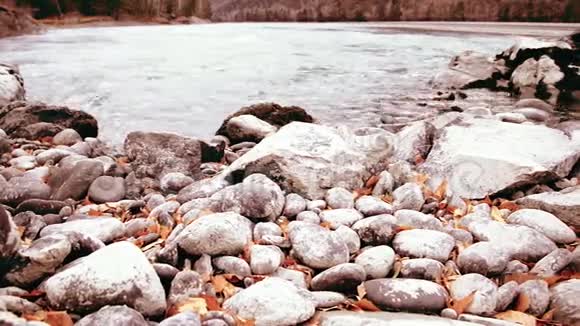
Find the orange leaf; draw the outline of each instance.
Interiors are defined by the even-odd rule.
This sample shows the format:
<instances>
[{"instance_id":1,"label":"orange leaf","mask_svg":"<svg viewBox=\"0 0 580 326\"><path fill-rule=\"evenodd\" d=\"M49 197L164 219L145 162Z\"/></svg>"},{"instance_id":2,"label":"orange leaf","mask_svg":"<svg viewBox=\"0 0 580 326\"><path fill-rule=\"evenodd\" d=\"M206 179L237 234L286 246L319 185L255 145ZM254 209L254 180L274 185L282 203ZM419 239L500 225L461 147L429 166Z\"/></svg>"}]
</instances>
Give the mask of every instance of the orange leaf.
<instances>
[{"instance_id":1,"label":"orange leaf","mask_svg":"<svg viewBox=\"0 0 580 326\"><path fill-rule=\"evenodd\" d=\"M362 283L358 286L357 287L357 291L358 299L361 300L366 296L366 290L364 286L364 283Z\"/></svg>"},{"instance_id":2,"label":"orange leaf","mask_svg":"<svg viewBox=\"0 0 580 326\"><path fill-rule=\"evenodd\" d=\"M445 198L446 197L448 184L447 180L444 180L435 191L434 194L435 197L439 200L441 200Z\"/></svg>"},{"instance_id":3,"label":"orange leaf","mask_svg":"<svg viewBox=\"0 0 580 326\"><path fill-rule=\"evenodd\" d=\"M172 229L166 226L160 226L159 234L161 239L166 240L170 234L172 230Z\"/></svg>"},{"instance_id":4,"label":"orange leaf","mask_svg":"<svg viewBox=\"0 0 580 326\"><path fill-rule=\"evenodd\" d=\"M326 221L322 222L321 221L320 226L322 226L324 228L331 230L329 229L331 229L331 225L332 225L330 222Z\"/></svg>"},{"instance_id":5,"label":"orange leaf","mask_svg":"<svg viewBox=\"0 0 580 326\"><path fill-rule=\"evenodd\" d=\"M218 301L216 297L205 295L200 295L200 298L203 298L206 302L207 309L210 311L220 311L222 310Z\"/></svg>"},{"instance_id":6,"label":"orange leaf","mask_svg":"<svg viewBox=\"0 0 580 326\"><path fill-rule=\"evenodd\" d=\"M425 174L419 174L415 176L415 183L416 183L420 185L425 185L426 182L429 178L430 177Z\"/></svg>"},{"instance_id":7,"label":"orange leaf","mask_svg":"<svg viewBox=\"0 0 580 326\"><path fill-rule=\"evenodd\" d=\"M236 315L234 318L236 322L236 326L255 326L255 321L253 320L249 320L243 319L240 317Z\"/></svg>"},{"instance_id":8,"label":"orange leaf","mask_svg":"<svg viewBox=\"0 0 580 326\"><path fill-rule=\"evenodd\" d=\"M73 326L73 322L71 318L66 312L62 311L50 311L46 313L46 319L43 321L52 326Z\"/></svg>"},{"instance_id":9,"label":"orange leaf","mask_svg":"<svg viewBox=\"0 0 580 326\"><path fill-rule=\"evenodd\" d=\"M251 241L245 246L244 246L242 254L242 259L243 259L249 263L250 261L250 257L251 247L255 244Z\"/></svg>"},{"instance_id":10,"label":"orange leaf","mask_svg":"<svg viewBox=\"0 0 580 326\"><path fill-rule=\"evenodd\" d=\"M496 206L492 206L491 209L491 216L494 220L504 224L507 223L505 219L504 220L503 215L500 211Z\"/></svg>"},{"instance_id":11,"label":"orange leaf","mask_svg":"<svg viewBox=\"0 0 580 326\"><path fill-rule=\"evenodd\" d=\"M526 294L522 293L519 294L517 302L515 309L515 310L520 312L524 312L528 310L530 306L530 299Z\"/></svg>"},{"instance_id":12,"label":"orange leaf","mask_svg":"<svg viewBox=\"0 0 580 326\"><path fill-rule=\"evenodd\" d=\"M234 285L232 284L227 280L225 275L217 275L212 278L212 284L217 293L223 293L224 297L228 298L232 296L236 293L236 289Z\"/></svg>"},{"instance_id":13,"label":"orange leaf","mask_svg":"<svg viewBox=\"0 0 580 326\"><path fill-rule=\"evenodd\" d=\"M93 217L98 217L102 215L100 211L94 209L90 209L87 215Z\"/></svg>"},{"instance_id":14,"label":"orange leaf","mask_svg":"<svg viewBox=\"0 0 580 326\"><path fill-rule=\"evenodd\" d=\"M515 281L519 284L521 284L525 282L530 280L534 280L538 278L536 275L525 273L516 273L514 274L510 274L505 276L504 279L504 284L511 281Z\"/></svg>"},{"instance_id":15,"label":"orange leaf","mask_svg":"<svg viewBox=\"0 0 580 326\"><path fill-rule=\"evenodd\" d=\"M515 202L511 201L504 201L500 204L499 209L507 209L513 212L519 209L519 207Z\"/></svg>"},{"instance_id":16,"label":"orange leaf","mask_svg":"<svg viewBox=\"0 0 580 326\"><path fill-rule=\"evenodd\" d=\"M414 228L410 226L404 225L398 225L394 227L394 232L397 233L408 230L413 230Z\"/></svg>"},{"instance_id":17,"label":"orange leaf","mask_svg":"<svg viewBox=\"0 0 580 326\"><path fill-rule=\"evenodd\" d=\"M375 312L382 311L376 305L369 300L367 299L360 299L362 300L354 301L353 304L364 311L368 311Z\"/></svg>"},{"instance_id":18,"label":"orange leaf","mask_svg":"<svg viewBox=\"0 0 580 326\"><path fill-rule=\"evenodd\" d=\"M493 203L490 197L489 198L489 194L484 200L480 201L480 203L485 203L489 205L489 206L493 206Z\"/></svg>"},{"instance_id":19,"label":"orange leaf","mask_svg":"<svg viewBox=\"0 0 580 326\"><path fill-rule=\"evenodd\" d=\"M510 311L503 312L496 315L495 314L495 318L502 320L511 321L526 326L536 326L536 319L535 317L525 313L517 311L509 310Z\"/></svg>"},{"instance_id":20,"label":"orange leaf","mask_svg":"<svg viewBox=\"0 0 580 326\"><path fill-rule=\"evenodd\" d=\"M419 165L424 163L425 161L425 159L419 154L417 154L414 159L414 161L415 165Z\"/></svg>"},{"instance_id":21,"label":"orange leaf","mask_svg":"<svg viewBox=\"0 0 580 326\"><path fill-rule=\"evenodd\" d=\"M477 291L473 291L471 294L461 299L457 300L450 300L448 307L456 311L458 315L462 314L471 304L473 302L476 292Z\"/></svg>"},{"instance_id":22,"label":"orange leaf","mask_svg":"<svg viewBox=\"0 0 580 326\"><path fill-rule=\"evenodd\" d=\"M367 196L372 194L372 189L366 188L359 188L354 191L353 194L355 200L363 196Z\"/></svg>"},{"instance_id":23,"label":"orange leaf","mask_svg":"<svg viewBox=\"0 0 580 326\"><path fill-rule=\"evenodd\" d=\"M176 306L178 314L179 313L189 311L191 311L199 314L202 315L206 314L208 311L207 303L205 299L203 298L195 297L197 298L189 298Z\"/></svg>"},{"instance_id":24,"label":"orange leaf","mask_svg":"<svg viewBox=\"0 0 580 326\"><path fill-rule=\"evenodd\" d=\"M375 184L376 185L380 178L378 175L375 175L370 178L369 178L365 184L365 188L374 188Z\"/></svg>"}]
</instances>

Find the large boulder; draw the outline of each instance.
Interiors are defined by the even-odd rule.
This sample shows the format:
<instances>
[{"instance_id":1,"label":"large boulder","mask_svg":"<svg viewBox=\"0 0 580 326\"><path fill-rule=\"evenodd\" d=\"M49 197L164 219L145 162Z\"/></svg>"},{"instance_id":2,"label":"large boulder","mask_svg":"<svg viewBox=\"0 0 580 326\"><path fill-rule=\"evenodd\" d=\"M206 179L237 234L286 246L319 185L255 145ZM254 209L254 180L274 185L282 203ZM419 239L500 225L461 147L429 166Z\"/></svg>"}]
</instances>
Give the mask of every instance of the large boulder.
<instances>
[{"instance_id":1,"label":"large boulder","mask_svg":"<svg viewBox=\"0 0 580 326\"><path fill-rule=\"evenodd\" d=\"M463 89L481 87L495 87L495 80L493 80L494 73L499 72L502 66L495 62L492 58L482 54L471 51L466 51L454 57L453 57L447 69L437 74L431 83L436 88Z\"/></svg>"},{"instance_id":2,"label":"large boulder","mask_svg":"<svg viewBox=\"0 0 580 326\"><path fill-rule=\"evenodd\" d=\"M532 195L519 199L516 203L522 207L538 209L551 213L570 226L574 228L580 228L580 216L578 213L580 210L580 186L577 187L566 189L560 192L548 192Z\"/></svg>"},{"instance_id":3,"label":"large boulder","mask_svg":"<svg viewBox=\"0 0 580 326\"><path fill-rule=\"evenodd\" d=\"M560 92L555 84L559 82L566 76L549 56L544 55L537 60L533 58L528 59L515 69L511 76L511 81L514 92L525 98L529 98L538 97L546 100L552 104L556 104L558 100L558 96Z\"/></svg>"},{"instance_id":4,"label":"large boulder","mask_svg":"<svg viewBox=\"0 0 580 326\"><path fill-rule=\"evenodd\" d=\"M21 76L17 67L15 66L0 63L0 106L6 105L6 104L16 100L24 100L25 95L25 91L22 77Z\"/></svg>"},{"instance_id":5,"label":"large boulder","mask_svg":"<svg viewBox=\"0 0 580 326\"><path fill-rule=\"evenodd\" d=\"M76 130L82 138L89 137L97 137L98 133L98 124L96 119L91 115L83 111L73 110L63 106L53 106L42 103L29 103L20 101L16 101L4 106L0 111L0 128L12 137L17 137L31 139L36 139L47 136L54 136L63 130L68 128Z\"/></svg>"},{"instance_id":6,"label":"large boulder","mask_svg":"<svg viewBox=\"0 0 580 326\"><path fill-rule=\"evenodd\" d=\"M258 142L270 134L276 132L276 127L252 115L242 115L231 118L227 123L226 128L230 141L234 144L246 141L254 142Z\"/></svg>"},{"instance_id":7,"label":"large boulder","mask_svg":"<svg viewBox=\"0 0 580 326\"><path fill-rule=\"evenodd\" d=\"M131 161L132 167L138 178L148 177L155 178L160 178L169 173L174 172L179 172L196 179L200 179L201 175L200 166L202 162L203 148L205 146L200 140L169 133L139 132L132 132L126 136L124 144L125 151Z\"/></svg>"},{"instance_id":8,"label":"large boulder","mask_svg":"<svg viewBox=\"0 0 580 326\"><path fill-rule=\"evenodd\" d=\"M327 190L333 187L343 187L350 190L361 188L366 180L371 176L384 169L392 152L392 135L381 129L369 128L352 131L343 129L298 122L294 122L281 128L277 133L266 138L247 153L233 163L230 167L230 171L235 172L242 171L246 176L255 173L261 173L278 183L284 191L296 193L311 200L324 198Z\"/></svg>"},{"instance_id":9,"label":"large boulder","mask_svg":"<svg viewBox=\"0 0 580 326\"><path fill-rule=\"evenodd\" d=\"M120 242L110 245L72 263L43 283L40 287L45 291L49 305L55 309L79 312L88 312L96 310L106 305L126 305L136 310L145 316L159 316L163 314L166 308L165 292L160 280L152 266L139 248L128 242Z\"/></svg>"},{"instance_id":10,"label":"large boulder","mask_svg":"<svg viewBox=\"0 0 580 326\"><path fill-rule=\"evenodd\" d=\"M558 179L567 176L580 156L580 141L572 140L563 132L543 126L516 124L484 119L466 119L464 122L449 126L443 129L421 170L431 177L430 181L433 187L437 187L445 180L449 182L448 191L462 198L480 198L519 187Z\"/></svg>"}]
</instances>

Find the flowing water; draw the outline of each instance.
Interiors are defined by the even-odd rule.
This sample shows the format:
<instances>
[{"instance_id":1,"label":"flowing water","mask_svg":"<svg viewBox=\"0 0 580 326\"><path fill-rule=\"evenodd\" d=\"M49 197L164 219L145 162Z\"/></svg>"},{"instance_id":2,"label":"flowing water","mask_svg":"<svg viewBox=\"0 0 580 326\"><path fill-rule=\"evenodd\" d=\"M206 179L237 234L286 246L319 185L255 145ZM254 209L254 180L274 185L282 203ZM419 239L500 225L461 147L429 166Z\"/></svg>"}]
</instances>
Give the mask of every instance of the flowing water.
<instances>
[{"instance_id":1,"label":"flowing water","mask_svg":"<svg viewBox=\"0 0 580 326\"><path fill-rule=\"evenodd\" d=\"M465 34L445 34L406 33L378 28L376 24L249 24L225 24L56 29L43 34L0 40L0 61L18 64L25 79L28 98L82 109L96 116L100 124L103 138L117 143L122 141L125 134L131 130L169 131L192 136L207 137L215 132L225 116L243 106L263 101L272 101L285 105L299 105L324 123L357 126L380 126L382 117L396 112L414 119L437 111L428 103L434 93L427 82L440 70L446 66L452 56L464 50L473 50L493 55L514 44L515 37ZM502 94L477 95L474 101L492 106L509 100Z\"/></svg>"}]
</instances>

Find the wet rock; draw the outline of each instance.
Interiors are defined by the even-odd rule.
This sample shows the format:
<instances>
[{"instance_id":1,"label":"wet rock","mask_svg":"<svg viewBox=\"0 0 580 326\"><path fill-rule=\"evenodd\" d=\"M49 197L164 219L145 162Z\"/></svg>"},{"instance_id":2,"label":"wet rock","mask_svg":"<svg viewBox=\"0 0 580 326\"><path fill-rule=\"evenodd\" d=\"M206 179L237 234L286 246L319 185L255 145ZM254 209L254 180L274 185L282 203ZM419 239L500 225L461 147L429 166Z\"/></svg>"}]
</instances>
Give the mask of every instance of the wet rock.
<instances>
[{"instance_id":1,"label":"wet rock","mask_svg":"<svg viewBox=\"0 0 580 326\"><path fill-rule=\"evenodd\" d=\"M163 320L158 326L181 326L185 325L192 326L202 326L199 314L189 311L185 311Z\"/></svg>"},{"instance_id":2,"label":"wet rock","mask_svg":"<svg viewBox=\"0 0 580 326\"><path fill-rule=\"evenodd\" d=\"M455 240L450 236L442 232L430 230L415 229L413 230L406 230L401 232L396 235L393 241L393 247L398 254L405 257L420 258L429 258L443 262L447 261L452 250L455 246Z\"/></svg>"},{"instance_id":3,"label":"wet rock","mask_svg":"<svg viewBox=\"0 0 580 326\"><path fill-rule=\"evenodd\" d=\"M360 239L357 233L347 226L342 225L337 228L333 233L340 238L347 246L350 254L357 253L360 249Z\"/></svg>"},{"instance_id":4,"label":"wet rock","mask_svg":"<svg viewBox=\"0 0 580 326\"><path fill-rule=\"evenodd\" d=\"M556 104L558 99L559 91L555 84L562 80L565 76L556 63L548 56L544 55L537 60L533 58L529 58L517 67L512 73L510 81L515 92L525 98L533 98L540 89L545 93L548 103Z\"/></svg>"},{"instance_id":5,"label":"wet rock","mask_svg":"<svg viewBox=\"0 0 580 326\"><path fill-rule=\"evenodd\" d=\"M578 149L572 140L561 131L538 125L515 124L485 119L470 119L463 123L452 125L443 129L426 161L421 167L422 171L431 177L429 184L436 188L444 179L449 182L448 191L462 198L480 198L517 187L558 179L566 176L578 158ZM525 151L514 151L513 148L524 148L530 148ZM478 144L477 151L472 150L474 142Z\"/></svg>"},{"instance_id":6,"label":"wet rock","mask_svg":"<svg viewBox=\"0 0 580 326\"><path fill-rule=\"evenodd\" d=\"M206 215L197 219L187 226L179 236L178 242L180 247L190 254L195 255L207 254L212 255L236 255L242 252L244 248L252 239L252 233L251 222L241 215L231 212Z\"/></svg>"},{"instance_id":7,"label":"wet rock","mask_svg":"<svg viewBox=\"0 0 580 326\"><path fill-rule=\"evenodd\" d=\"M332 229L336 229L342 225L350 227L355 223L363 218L363 215L355 209L334 209L332 210L326 210L321 212L320 215L321 221L329 223L329 224Z\"/></svg>"},{"instance_id":8,"label":"wet rock","mask_svg":"<svg viewBox=\"0 0 580 326\"><path fill-rule=\"evenodd\" d=\"M477 273L485 275L502 273L506 268L510 257L505 253L504 253L502 248L494 243L482 241L471 245L458 254L457 263L463 273Z\"/></svg>"},{"instance_id":9,"label":"wet rock","mask_svg":"<svg viewBox=\"0 0 580 326\"><path fill-rule=\"evenodd\" d=\"M423 205L425 201L421 188L418 184L412 183L407 183L402 186L396 189L393 193L393 200L394 198L393 206L395 210L407 209L412 210L419 211Z\"/></svg>"},{"instance_id":10,"label":"wet rock","mask_svg":"<svg viewBox=\"0 0 580 326\"><path fill-rule=\"evenodd\" d=\"M390 243L395 234L396 224L396 219L391 215L383 214L362 219L353 225L352 229L357 232L362 242L369 245L384 245Z\"/></svg>"},{"instance_id":11,"label":"wet rock","mask_svg":"<svg viewBox=\"0 0 580 326\"><path fill-rule=\"evenodd\" d=\"M328 308L335 307L347 301L347 298L341 293L329 291L315 291L310 293L313 295L316 306L317 309L324 308Z\"/></svg>"},{"instance_id":12,"label":"wet rock","mask_svg":"<svg viewBox=\"0 0 580 326\"><path fill-rule=\"evenodd\" d=\"M521 209L511 214L507 220L509 223L527 226L540 232L552 240L557 243L570 243L576 240L575 232L555 216L552 214L541 210L531 209Z\"/></svg>"},{"instance_id":13,"label":"wet rock","mask_svg":"<svg viewBox=\"0 0 580 326\"><path fill-rule=\"evenodd\" d=\"M580 280L575 279L558 283L551 288L551 298L550 309L554 309L553 320L566 324L573 325L580 323L580 302L578 299L578 294L580 290Z\"/></svg>"},{"instance_id":14,"label":"wet rock","mask_svg":"<svg viewBox=\"0 0 580 326\"><path fill-rule=\"evenodd\" d=\"M395 252L388 246L383 245L366 249L359 255L355 258L354 262L362 267L366 273L367 279L374 279L385 278L391 270L395 261Z\"/></svg>"},{"instance_id":15,"label":"wet rock","mask_svg":"<svg viewBox=\"0 0 580 326\"><path fill-rule=\"evenodd\" d=\"M280 227L275 223L271 222L262 222L256 224L253 231L253 238L255 242L259 241L266 235L280 236L282 235L282 231Z\"/></svg>"},{"instance_id":16,"label":"wet rock","mask_svg":"<svg viewBox=\"0 0 580 326\"><path fill-rule=\"evenodd\" d=\"M547 112L552 112L555 108L551 105L542 100L535 98L524 98L526 99L521 99L517 101L514 105L514 107L519 108L533 108L541 110Z\"/></svg>"},{"instance_id":17,"label":"wet rock","mask_svg":"<svg viewBox=\"0 0 580 326\"><path fill-rule=\"evenodd\" d=\"M56 309L79 312L97 309L105 305L120 305L124 304L136 310L145 316L157 316L162 314L166 309L165 293L158 276L139 248L128 242L118 242L99 250L84 258L73 263L43 283L42 288L46 293L49 304ZM115 264L110 262L123 262Z\"/></svg>"},{"instance_id":18,"label":"wet rock","mask_svg":"<svg viewBox=\"0 0 580 326\"><path fill-rule=\"evenodd\" d=\"M219 174L211 178L202 179L194 182L179 191L177 199L180 203L184 203L194 199L210 197L217 192L232 184L231 181L222 174Z\"/></svg>"},{"instance_id":19,"label":"wet rock","mask_svg":"<svg viewBox=\"0 0 580 326\"><path fill-rule=\"evenodd\" d=\"M449 308L446 308L442 310L440 314L441 317L450 319L454 320L458 318L457 312L453 309Z\"/></svg>"},{"instance_id":20,"label":"wet rock","mask_svg":"<svg viewBox=\"0 0 580 326\"><path fill-rule=\"evenodd\" d=\"M364 181L383 167L392 150L390 134L384 130L368 128L354 131L304 123L295 122L281 128L277 133L265 139L229 167L231 171L243 171L246 176L255 173L262 173L275 179L284 191L297 193L310 200L323 198L328 188L333 187L342 187L349 190L361 188Z\"/></svg>"},{"instance_id":21,"label":"wet rock","mask_svg":"<svg viewBox=\"0 0 580 326\"><path fill-rule=\"evenodd\" d=\"M25 201L24 201L17 206L16 211L17 213L22 212L28 211L32 211L40 215L51 214L58 214L62 208L68 205L63 201L59 201L39 199L30 199Z\"/></svg>"},{"instance_id":22,"label":"wet rock","mask_svg":"<svg viewBox=\"0 0 580 326\"><path fill-rule=\"evenodd\" d=\"M497 65L492 58L486 55L472 51L466 51L453 57L446 70L442 71L435 76L431 83L435 88L456 89L463 89L475 87L484 83L489 80L493 80L491 76L500 71L500 66Z\"/></svg>"},{"instance_id":23,"label":"wet rock","mask_svg":"<svg viewBox=\"0 0 580 326\"><path fill-rule=\"evenodd\" d=\"M300 213L306 210L306 202L304 198L297 194L292 193L287 195L286 196L285 206L283 211L283 215L289 217L294 217Z\"/></svg>"},{"instance_id":24,"label":"wet rock","mask_svg":"<svg viewBox=\"0 0 580 326\"><path fill-rule=\"evenodd\" d=\"M82 142L82 138L76 130L72 129L68 128L70 129L65 129L57 134L53 137L52 142L54 145L58 145L71 146L79 142Z\"/></svg>"},{"instance_id":25,"label":"wet rock","mask_svg":"<svg viewBox=\"0 0 580 326\"><path fill-rule=\"evenodd\" d=\"M306 275L303 273L299 271L284 268L280 267L270 276L279 278L292 282L296 287L307 289L308 285L306 282Z\"/></svg>"},{"instance_id":26,"label":"wet rock","mask_svg":"<svg viewBox=\"0 0 580 326\"><path fill-rule=\"evenodd\" d=\"M17 66L5 64L0 64L0 107L5 105L13 101L19 101L25 99L25 91L24 86L23 79L21 75Z\"/></svg>"},{"instance_id":27,"label":"wet rock","mask_svg":"<svg viewBox=\"0 0 580 326\"><path fill-rule=\"evenodd\" d=\"M29 170L35 167L36 167L36 156L26 155L25 156L21 156L14 158L9 161L10 166L18 169L25 170Z\"/></svg>"},{"instance_id":28,"label":"wet rock","mask_svg":"<svg viewBox=\"0 0 580 326\"><path fill-rule=\"evenodd\" d=\"M105 243L109 243L126 235L126 229L123 223L116 218L104 217L97 218L86 218L58 224L49 225L42 229L39 236L43 237L55 234L65 234L71 232L77 232L89 235L98 239Z\"/></svg>"},{"instance_id":29,"label":"wet rock","mask_svg":"<svg viewBox=\"0 0 580 326\"><path fill-rule=\"evenodd\" d=\"M472 273L473 274L466 274L461 276L452 283L451 282L450 293L453 300L460 300L470 295L475 291L475 295L471 304L466 308L465 312L480 315L485 315L493 313L495 310L498 299L498 288L496 284L484 276Z\"/></svg>"},{"instance_id":30,"label":"wet rock","mask_svg":"<svg viewBox=\"0 0 580 326\"><path fill-rule=\"evenodd\" d=\"M508 307L514 300L519 294L519 285L516 281L511 281L506 283L499 287L498 292L498 299L495 311L500 312L505 311Z\"/></svg>"},{"instance_id":31,"label":"wet rock","mask_svg":"<svg viewBox=\"0 0 580 326\"><path fill-rule=\"evenodd\" d=\"M310 211L306 211L299 213L296 217L296 221L302 221L311 223L316 224L320 224L320 218L318 214L314 212Z\"/></svg>"},{"instance_id":32,"label":"wet rock","mask_svg":"<svg viewBox=\"0 0 580 326\"><path fill-rule=\"evenodd\" d=\"M284 260L285 256L283 252L279 248L275 246L259 245L253 245L250 249L250 266L253 274L260 275L269 275L278 269Z\"/></svg>"},{"instance_id":33,"label":"wet rock","mask_svg":"<svg viewBox=\"0 0 580 326\"><path fill-rule=\"evenodd\" d=\"M364 268L358 264L344 263L330 268L320 273L313 278L311 284L312 291L329 291L348 292L353 290L360 284L366 280L366 273Z\"/></svg>"},{"instance_id":34,"label":"wet rock","mask_svg":"<svg viewBox=\"0 0 580 326\"><path fill-rule=\"evenodd\" d=\"M341 187L336 187L327 191L325 196L325 200L328 206L333 209L345 209L354 208L354 197L352 193L346 189Z\"/></svg>"},{"instance_id":35,"label":"wet rock","mask_svg":"<svg viewBox=\"0 0 580 326\"><path fill-rule=\"evenodd\" d=\"M9 110L0 120L0 128L4 130L10 136L16 138L25 138L34 140L46 136L53 136L65 129L70 128L76 130L81 137L96 137L98 134L98 124L95 118L87 113L80 111L72 110L63 106L52 106L41 103L14 102L8 105Z\"/></svg>"},{"instance_id":36,"label":"wet rock","mask_svg":"<svg viewBox=\"0 0 580 326\"><path fill-rule=\"evenodd\" d=\"M297 287L292 283L282 279L272 277L259 282L240 292L224 302L224 308L235 313L240 317L244 319L254 320L257 325L296 325L309 319L315 314L315 303L311 294L307 291Z\"/></svg>"},{"instance_id":37,"label":"wet rock","mask_svg":"<svg viewBox=\"0 0 580 326\"><path fill-rule=\"evenodd\" d=\"M422 279L434 281L440 279L443 274L445 270L445 266L440 262L432 259L426 258L417 258L415 259L408 259L402 260L401 264L402 264L400 272L401 277L405 278Z\"/></svg>"},{"instance_id":38,"label":"wet rock","mask_svg":"<svg viewBox=\"0 0 580 326\"><path fill-rule=\"evenodd\" d=\"M572 260L572 253L566 249L557 249L552 252L537 262L534 267L530 271L530 273L538 275L542 277L546 277L553 276L557 274L569 264Z\"/></svg>"},{"instance_id":39,"label":"wet rock","mask_svg":"<svg viewBox=\"0 0 580 326\"><path fill-rule=\"evenodd\" d=\"M231 256L224 256L218 257L213 259L213 264L215 268L222 271L227 274L233 274L241 276L248 276L252 275L252 271L249 264L244 260L240 258Z\"/></svg>"},{"instance_id":40,"label":"wet rock","mask_svg":"<svg viewBox=\"0 0 580 326\"><path fill-rule=\"evenodd\" d=\"M185 270L178 273L172 281L168 297L168 304L173 305L177 305L190 298L198 296L202 294L204 282L200 274L194 271L190 270Z\"/></svg>"},{"instance_id":41,"label":"wet rock","mask_svg":"<svg viewBox=\"0 0 580 326\"><path fill-rule=\"evenodd\" d=\"M20 244L20 235L11 217L7 211L0 205L0 261L4 259L12 257L16 253L19 248Z\"/></svg>"},{"instance_id":42,"label":"wet rock","mask_svg":"<svg viewBox=\"0 0 580 326\"><path fill-rule=\"evenodd\" d=\"M553 214L561 220L571 227L578 228L580 227L580 219L577 213L580 209L580 186L570 189L566 189L560 192L549 192L532 195L517 200L517 204L526 208L542 210Z\"/></svg>"},{"instance_id":43,"label":"wet rock","mask_svg":"<svg viewBox=\"0 0 580 326\"><path fill-rule=\"evenodd\" d=\"M106 325L115 326L123 326L127 325L136 326L148 326L149 324L139 312L126 306L105 306L94 313L90 314L78 321L75 325L78 326Z\"/></svg>"},{"instance_id":44,"label":"wet rock","mask_svg":"<svg viewBox=\"0 0 580 326\"><path fill-rule=\"evenodd\" d=\"M256 218L268 218L273 219L279 217L284 209L285 199L284 194L278 185L262 174L254 174L245 178L243 182L226 188L218 192L211 196L213 211L226 212L235 212L247 217Z\"/></svg>"},{"instance_id":45,"label":"wet rock","mask_svg":"<svg viewBox=\"0 0 580 326\"><path fill-rule=\"evenodd\" d=\"M166 173L179 172L198 180L201 176L200 166L202 161L202 142L196 139L167 133L133 132L126 136L124 144L124 149L131 162L132 168L138 178L148 177L155 178L163 177Z\"/></svg>"},{"instance_id":46,"label":"wet rock","mask_svg":"<svg viewBox=\"0 0 580 326\"><path fill-rule=\"evenodd\" d=\"M550 291L547 282L543 280L529 280L519 285L520 295L525 295L529 300L530 305L526 312L535 316L541 317L548 307L550 302Z\"/></svg>"},{"instance_id":47,"label":"wet rock","mask_svg":"<svg viewBox=\"0 0 580 326\"><path fill-rule=\"evenodd\" d=\"M517 260L513 260L508 263L506 267L505 274L510 274L527 273L529 270L528 266Z\"/></svg>"},{"instance_id":48,"label":"wet rock","mask_svg":"<svg viewBox=\"0 0 580 326\"><path fill-rule=\"evenodd\" d=\"M394 156L395 159L414 163L418 157L425 158L429 152L432 144L432 140L435 129L429 122L423 121L419 121L410 124L396 134L396 142Z\"/></svg>"},{"instance_id":49,"label":"wet rock","mask_svg":"<svg viewBox=\"0 0 580 326\"><path fill-rule=\"evenodd\" d=\"M445 307L448 299L447 291L443 287L436 283L424 280L410 279L377 279L364 282L364 286L367 292L367 298L378 306L385 309L422 312L431 311L439 311Z\"/></svg>"},{"instance_id":50,"label":"wet rock","mask_svg":"<svg viewBox=\"0 0 580 326\"><path fill-rule=\"evenodd\" d=\"M329 268L349 261L349 253L347 245L343 242L334 234L330 231L318 225L310 223L309 222L290 222L288 235L293 247L294 255L303 263L312 268L323 269Z\"/></svg>"},{"instance_id":51,"label":"wet rock","mask_svg":"<svg viewBox=\"0 0 580 326\"><path fill-rule=\"evenodd\" d=\"M266 122L252 115L240 115L231 118L226 124L226 131L229 139L234 143L238 143L246 141L259 142L267 136L276 132L277 128Z\"/></svg>"},{"instance_id":52,"label":"wet rock","mask_svg":"<svg viewBox=\"0 0 580 326\"><path fill-rule=\"evenodd\" d=\"M389 204L383 201L376 197L368 196L362 196L357 200L355 205L356 209L360 212L365 216L373 216L383 214L393 214L393 207Z\"/></svg>"},{"instance_id":53,"label":"wet rock","mask_svg":"<svg viewBox=\"0 0 580 326\"><path fill-rule=\"evenodd\" d=\"M122 200L125 196L125 186L124 179L119 177L104 176L100 176L94 180L89 188L88 193L89 197L93 202L98 203L116 202Z\"/></svg>"},{"instance_id":54,"label":"wet rock","mask_svg":"<svg viewBox=\"0 0 580 326\"><path fill-rule=\"evenodd\" d=\"M395 182L394 178L393 177L389 171L384 171L379 174L379 179L373 189L372 195L375 196L381 196L392 192L394 188Z\"/></svg>"},{"instance_id":55,"label":"wet rock","mask_svg":"<svg viewBox=\"0 0 580 326\"><path fill-rule=\"evenodd\" d=\"M403 209L397 211L394 215L397 221L397 225L402 226L410 227L420 229L426 229L438 231L443 231L443 226L441 222L432 215L428 215L414 210Z\"/></svg>"},{"instance_id":56,"label":"wet rock","mask_svg":"<svg viewBox=\"0 0 580 326\"><path fill-rule=\"evenodd\" d=\"M54 200L64 200L70 198L77 200L81 199L86 195L91 183L104 173L103 169L103 165L101 162L93 160L79 161L71 170L61 172L65 175L65 176L61 183L57 186L53 188L53 193L51 197Z\"/></svg>"},{"instance_id":57,"label":"wet rock","mask_svg":"<svg viewBox=\"0 0 580 326\"><path fill-rule=\"evenodd\" d=\"M178 192L194 182L194 179L182 173L178 172L174 172L172 173L168 173L161 178L160 185L162 190L168 192Z\"/></svg>"}]
</instances>

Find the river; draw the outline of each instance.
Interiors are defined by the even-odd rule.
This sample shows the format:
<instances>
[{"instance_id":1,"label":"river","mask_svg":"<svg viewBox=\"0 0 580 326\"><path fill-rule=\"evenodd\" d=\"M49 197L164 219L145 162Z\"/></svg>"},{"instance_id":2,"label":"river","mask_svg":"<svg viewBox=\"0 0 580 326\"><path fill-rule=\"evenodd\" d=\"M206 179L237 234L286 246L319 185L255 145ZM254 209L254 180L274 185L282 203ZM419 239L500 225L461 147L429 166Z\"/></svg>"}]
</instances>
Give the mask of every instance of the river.
<instances>
[{"instance_id":1,"label":"river","mask_svg":"<svg viewBox=\"0 0 580 326\"><path fill-rule=\"evenodd\" d=\"M416 119L436 113L438 107L429 104L434 94L428 82L453 56L464 50L495 54L512 45L517 38L512 35L485 35L458 33L440 34L386 29L377 24L269 24L247 23L243 24L224 24L53 29L43 34L0 40L0 55L3 62L19 64L25 80L28 98L85 110L96 116L100 123L102 137L116 143L121 142L126 133L133 130L166 131L205 138L213 134L225 116L243 106L263 101L302 106L323 123L356 126L380 126L384 116L397 112L405 119ZM504 94L471 95L472 104L494 106L511 101ZM439 107L454 104L436 103Z\"/></svg>"}]
</instances>

